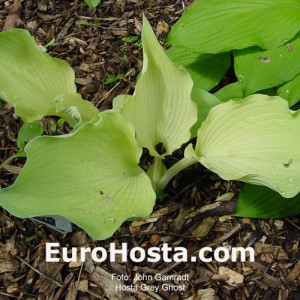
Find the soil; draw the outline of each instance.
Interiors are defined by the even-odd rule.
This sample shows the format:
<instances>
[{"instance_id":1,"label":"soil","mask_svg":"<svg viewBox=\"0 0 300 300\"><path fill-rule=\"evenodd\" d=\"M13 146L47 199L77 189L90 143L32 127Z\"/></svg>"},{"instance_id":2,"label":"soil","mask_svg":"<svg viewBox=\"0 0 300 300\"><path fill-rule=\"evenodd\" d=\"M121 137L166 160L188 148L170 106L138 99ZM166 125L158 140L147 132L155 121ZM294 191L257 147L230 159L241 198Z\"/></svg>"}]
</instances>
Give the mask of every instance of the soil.
<instances>
[{"instance_id":1,"label":"soil","mask_svg":"<svg viewBox=\"0 0 300 300\"><path fill-rule=\"evenodd\" d=\"M125 223L111 238L104 241L95 241L74 225L73 232L63 234L28 219L18 219L2 209L0 215L0 299L171 299L300 299L300 276L299 249L300 221L299 217L277 220L260 220L232 217L241 183L227 182L199 166L194 166L178 175L167 188L163 198L158 200L153 212L148 219ZM143 12L150 22L162 45L172 25L193 1L157 0L103 0L95 10L90 10L82 0L68 1L40 0L12 1L0 0L0 29L5 30L15 27L27 29L34 37L37 43L44 46L50 55L68 61L76 73L76 84L84 99L90 100L100 111L110 108L113 99L120 94L133 93L136 78L142 68L142 51L140 45L141 21ZM234 247L253 247L255 251L255 261L237 262L232 261L218 262L214 259L209 262L155 262L122 262L119 257L114 263L107 260L97 263L90 259L85 262L45 262L45 246L46 242L59 242L61 247L108 247L112 242L118 247L125 242L129 250L135 247L148 248L166 243L171 247L185 247L189 257L195 255L203 247L224 247L230 250ZM16 117L9 104L4 104L0 112L0 138L1 162L17 152L16 139L22 121ZM24 163L24 159L16 159L9 168L0 171L1 188L11 185L18 175ZM46 134L52 134L50 128L57 119L48 117L43 120ZM155 274L172 275L185 275L189 278L169 278L160 281ZM229 192L235 193L230 201L215 201L217 197ZM130 291L116 291L116 283L123 287L135 285ZM124 276L117 282L111 273ZM149 290L150 286L159 287L158 292ZM57 133L67 132L69 128L60 128ZM163 283L168 286L166 291L163 287ZM167 163L173 164L171 157Z\"/></svg>"}]
</instances>

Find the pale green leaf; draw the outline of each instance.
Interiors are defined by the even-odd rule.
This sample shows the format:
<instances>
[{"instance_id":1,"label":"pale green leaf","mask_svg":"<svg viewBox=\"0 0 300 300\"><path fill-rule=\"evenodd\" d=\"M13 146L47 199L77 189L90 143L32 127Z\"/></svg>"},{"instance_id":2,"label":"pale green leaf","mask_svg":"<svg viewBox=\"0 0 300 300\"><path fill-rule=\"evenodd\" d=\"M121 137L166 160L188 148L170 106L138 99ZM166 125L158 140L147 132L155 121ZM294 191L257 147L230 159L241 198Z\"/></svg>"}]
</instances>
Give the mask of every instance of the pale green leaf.
<instances>
[{"instance_id":1,"label":"pale green leaf","mask_svg":"<svg viewBox=\"0 0 300 300\"><path fill-rule=\"evenodd\" d=\"M89 102L82 99L80 94L76 93L71 94L61 94L55 98L55 111L56 109L55 115L59 116L65 119L71 126L75 126L76 123L81 122L85 122L90 120L100 112L94 107L92 103Z\"/></svg>"},{"instance_id":2,"label":"pale green leaf","mask_svg":"<svg viewBox=\"0 0 300 300\"><path fill-rule=\"evenodd\" d=\"M76 95L76 87L74 81L74 73L71 67L64 61L51 57L39 48L27 31L20 29L12 29L12 30L0 33L0 97L14 106L17 115L21 117L25 122L29 122L40 119L46 115L57 115L70 120L69 110L61 113L57 113L57 99L65 94L72 94ZM78 112L83 114L82 121L87 121L97 115L98 112L89 101L80 100L74 95L75 101L68 101L70 107L77 105ZM77 121L73 119L73 124Z\"/></svg>"},{"instance_id":3,"label":"pale green leaf","mask_svg":"<svg viewBox=\"0 0 300 300\"><path fill-rule=\"evenodd\" d=\"M201 89L195 88L193 88L192 93L192 100L197 104L198 110L198 115L197 122L192 126L191 131L192 137L196 137L197 136L197 132L200 127L202 123L206 118L211 108L218 104L222 103L217 97L212 94Z\"/></svg>"},{"instance_id":4,"label":"pale green leaf","mask_svg":"<svg viewBox=\"0 0 300 300\"><path fill-rule=\"evenodd\" d=\"M198 138L195 151L203 165L226 180L238 180L254 184L267 186L280 193L284 197L290 198L296 195L300 189L300 120L299 111L295 112L289 111L288 102L282 98L263 95L252 95L241 101L231 101L215 106L210 112L206 120L198 132Z\"/></svg>"},{"instance_id":5,"label":"pale green leaf","mask_svg":"<svg viewBox=\"0 0 300 300\"><path fill-rule=\"evenodd\" d=\"M300 75L297 76L297 77L283 85L278 88L277 92L279 96L287 100L288 100L290 106L292 106L299 102L300 100Z\"/></svg>"},{"instance_id":6,"label":"pale green leaf","mask_svg":"<svg viewBox=\"0 0 300 300\"><path fill-rule=\"evenodd\" d=\"M115 98L113 100L113 110L118 112L122 111L123 108L126 101L128 101L133 97L130 95L123 94L119 95Z\"/></svg>"},{"instance_id":7,"label":"pale green leaf","mask_svg":"<svg viewBox=\"0 0 300 300\"><path fill-rule=\"evenodd\" d=\"M172 47L167 52L168 57L174 62L179 65L183 66L190 74L192 78L194 83L194 87L209 91L219 83L222 78L224 74L230 67L231 61L230 53L223 53L215 55L205 54L200 54L189 50L184 48Z\"/></svg>"},{"instance_id":8,"label":"pale green leaf","mask_svg":"<svg viewBox=\"0 0 300 300\"><path fill-rule=\"evenodd\" d=\"M247 96L255 92L280 85L291 80L300 73L300 34L298 34L296 38L281 47L270 50L264 51L256 47L254 47L234 52L234 63L236 75L243 88L244 95ZM299 20L300 18L300 12L299 14Z\"/></svg>"},{"instance_id":9,"label":"pale green leaf","mask_svg":"<svg viewBox=\"0 0 300 300\"><path fill-rule=\"evenodd\" d=\"M112 235L115 230L129 217L147 217L152 210L155 200L155 194L152 188L150 180L147 175L138 165L142 150L137 144L133 126L119 114L108 111L101 114L92 121L84 124L75 132L67 135L55 137L39 137L29 142L25 148L28 158L24 168L14 184L8 188L0 190L0 204L11 213L20 217L28 217L44 215L60 216L68 219L84 229L93 239L104 239Z\"/></svg>"},{"instance_id":10,"label":"pale green leaf","mask_svg":"<svg viewBox=\"0 0 300 300\"><path fill-rule=\"evenodd\" d=\"M262 186L254 186L247 183L242 189L239 195L237 210L233 215L241 217L260 218L280 218L293 216L300 213L300 194L292 198L288 199L284 198L274 191Z\"/></svg>"},{"instance_id":11,"label":"pale green leaf","mask_svg":"<svg viewBox=\"0 0 300 300\"><path fill-rule=\"evenodd\" d=\"M194 51L204 53L215 53L226 52L233 49L242 49L251 46L257 45L264 49L269 49L277 47L285 43L295 36L300 27L300 2L297 0L251 0L247 1L235 0L198 0L187 9L179 20L173 27L167 41L171 45L187 48Z\"/></svg>"},{"instance_id":12,"label":"pale green leaf","mask_svg":"<svg viewBox=\"0 0 300 300\"><path fill-rule=\"evenodd\" d=\"M121 112L134 125L140 145L149 149L151 155L163 157L170 154L184 143L190 139L190 129L197 119L197 109L196 104L192 101L191 96L193 82L189 74L183 68L176 65L168 58L163 49L158 42L146 18L144 18L142 37L144 59L144 63L141 76L137 83L134 95L125 101L124 106ZM154 147L162 142L164 150L163 153L158 153Z\"/></svg>"}]
</instances>

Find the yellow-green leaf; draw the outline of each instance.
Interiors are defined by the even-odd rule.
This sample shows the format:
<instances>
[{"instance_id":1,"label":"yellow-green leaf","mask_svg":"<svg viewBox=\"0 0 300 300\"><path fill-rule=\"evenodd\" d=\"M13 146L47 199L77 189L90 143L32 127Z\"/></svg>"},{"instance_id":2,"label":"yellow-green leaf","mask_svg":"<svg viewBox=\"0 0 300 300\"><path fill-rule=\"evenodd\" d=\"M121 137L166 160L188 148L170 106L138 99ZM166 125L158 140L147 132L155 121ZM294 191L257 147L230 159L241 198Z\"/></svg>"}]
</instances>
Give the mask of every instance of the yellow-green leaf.
<instances>
[{"instance_id":1,"label":"yellow-green leaf","mask_svg":"<svg viewBox=\"0 0 300 300\"><path fill-rule=\"evenodd\" d=\"M12 29L12 30L0 33L0 97L14 106L17 115L21 117L26 122L30 122L38 120L47 115L56 115L62 117L70 122L72 126L79 121L88 121L98 114L98 110L89 102L78 98L74 81L74 72L67 62L51 57L40 49L27 31L20 29ZM64 109L58 109L57 104L62 97L67 98L64 102ZM74 109L76 105L77 113L74 115Z\"/></svg>"},{"instance_id":2,"label":"yellow-green leaf","mask_svg":"<svg viewBox=\"0 0 300 300\"><path fill-rule=\"evenodd\" d=\"M29 217L45 215L60 216L68 219L84 229L93 239L104 239L110 237L126 219L134 217L146 217L151 213L156 197L149 178L145 172L138 165L142 150L135 140L135 133L132 125L119 114L109 111L99 114L93 121L84 124L75 132L67 135L52 137L38 137L28 143L25 148L28 159L21 173L14 184L10 187L0 190L0 204L11 213L19 217Z\"/></svg>"},{"instance_id":3,"label":"yellow-green leaf","mask_svg":"<svg viewBox=\"0 0 300 300\"><path fill-rule=\"evenodd\" d=\"M261 95L252 95L240 101L231 101L215 106L210 112L206 120L198 132L198 138L195 150L200 162L210 170L227 180L238 180L254 184L266 186L278 192L284 197L294 197L300 190L300 120L299 111L295 112L289 110L288 102L280 97Z\"/></svg>"},{"instance_id":4,"label":"yellow-green leaf","mask_svg":"<svg viewBox=\"0 0 300 300\"><path fill-rule=\"evenodd\" d=\"M137 139L141 146L149 149L151 155L163 157L170 154L191 138L190 129L197 119L197 107L191 98L193 82L189 74L183 68L176 65L168 58L163 49L158 42L146 18L144 17L142 37L144 60L142 73L137 83L134 95L123 98L118 97L118 106L124 116L127 119L134 125L137 135ZM161 145L161 151L157 151L156 145Z\"/></svg>"}]
</instances>

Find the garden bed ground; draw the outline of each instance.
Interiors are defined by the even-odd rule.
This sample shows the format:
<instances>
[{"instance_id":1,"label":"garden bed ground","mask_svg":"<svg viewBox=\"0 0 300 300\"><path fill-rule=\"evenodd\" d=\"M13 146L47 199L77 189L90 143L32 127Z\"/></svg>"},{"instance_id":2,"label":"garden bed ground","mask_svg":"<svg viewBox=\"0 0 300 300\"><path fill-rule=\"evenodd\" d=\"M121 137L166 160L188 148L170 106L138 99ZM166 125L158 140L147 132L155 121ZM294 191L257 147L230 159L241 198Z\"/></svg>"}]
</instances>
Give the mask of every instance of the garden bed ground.
<instances>
[{"instance_id":1,"label":"garden bed ground","mask_svg":"<svg viewBox=\"0 0 300 300\"><path fill-rule=\"evenodd\" d=\"M240 184L233 182L226 182L199 166L195 166L179 174L168 187L164 196L157 203L151 216L145 220L126 223L107 241L94 241L74 225L74 232L64 235L29 220L17 219L1 209L0 220L0 299L165 299L300 299L300 274L299 251L300 217L278 220L253 220L228 216L234 210ZM38 0L10 1L0 0L0 30L16 27L28 29L39 44L44 46L49 54L68 61L75 71L78 90L84 98L93 102L101 111L111 107L112 100L116 95L132 93L136 78L142 66L142 51L140 45L141 19L143 13L147 16L159 39L163 43L172 25L192 1L103 0L101 4L95 11L91 11L81 0L70 1ZM127 243L128 249L139 246L145 249L165 243L172 247L179 246L187 248L189 255L194 255L201 247L254 247L256 255L255 262L198 262L181 263L161 261L157 263L143 262L137 263L120 261L97 263L89 260L84 263L45 263L45 242L59 242L61 246L76 247L108 247L110 243ZM0 140L1 162L16 152L16 137L22 123L6 103L0 110ZM11 185L22 168L24 160L15 160L11 167L0 171L1 188ZM124 285L136 284L137 290L129 292L116 291L111 272L131 275L129 280L117 283ZM188 274L188 280L160 282L153 276L158 273L167 274ZM134 279L137 274L148 274L147 286L159 286L158 293L142 290L141 281ZM46 134L51 134L51 126L57 120L47 117L43 121ZM232 191L235 195L230 201L216 202L216 197ZM170 285L169 291L162 291L162 283ZM58 129L58 134L69 129L63 127ZM141 165L147 166L146 156Z\"/></svg>"}]
</instances>

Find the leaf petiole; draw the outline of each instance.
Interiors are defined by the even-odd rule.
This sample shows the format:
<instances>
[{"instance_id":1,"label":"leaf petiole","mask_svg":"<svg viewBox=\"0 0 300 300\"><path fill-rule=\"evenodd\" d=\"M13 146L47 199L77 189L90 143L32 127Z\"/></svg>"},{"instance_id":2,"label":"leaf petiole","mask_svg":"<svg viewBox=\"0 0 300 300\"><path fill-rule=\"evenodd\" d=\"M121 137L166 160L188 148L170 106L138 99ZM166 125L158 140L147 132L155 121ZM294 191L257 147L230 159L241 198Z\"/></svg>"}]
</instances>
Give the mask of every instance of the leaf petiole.
<instances>
[{"instance_id":1,"label":"leaf petiole","mask_svg":"<svg viewBox=\"0 0 300 300\"><path fill-rule=\"evenodd\" d=\"M154 157L153 173L152 182L154 190L157 190L157 187L162 175L161 169L162 165L162 160L161 158L156 156L157 157Z\"/></svg>"},{"instance_id":2,"label":"leaf petiole","mask_svg":"<svg viewBox=\"0 0 300 300\"><path fill-rule=\"evenodd\" d=\"M198 159L194 157L184 157L167 170L158 182L156 186L155 187L156 192L158 192L163 191L172 178L180 172L185 169L189 167L194 164L198 163Z\"/></svg>"}]
</instances>

